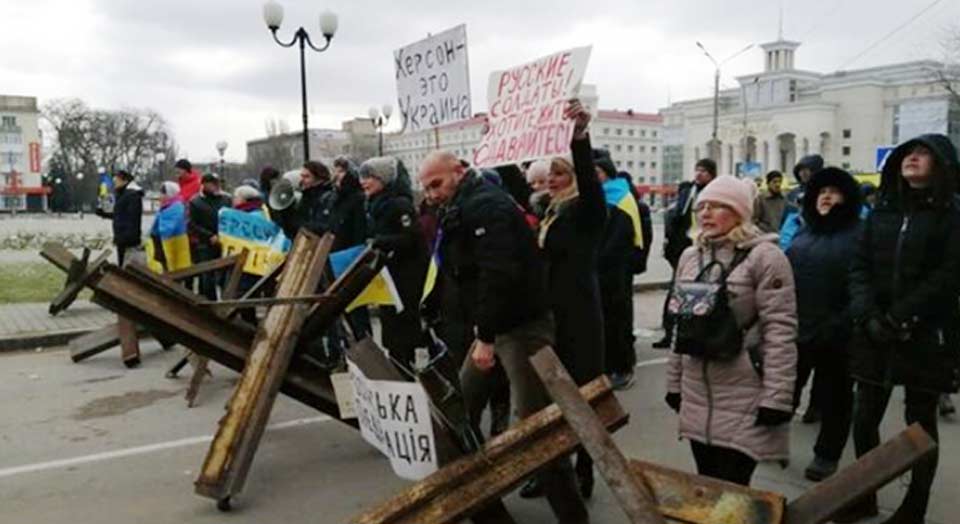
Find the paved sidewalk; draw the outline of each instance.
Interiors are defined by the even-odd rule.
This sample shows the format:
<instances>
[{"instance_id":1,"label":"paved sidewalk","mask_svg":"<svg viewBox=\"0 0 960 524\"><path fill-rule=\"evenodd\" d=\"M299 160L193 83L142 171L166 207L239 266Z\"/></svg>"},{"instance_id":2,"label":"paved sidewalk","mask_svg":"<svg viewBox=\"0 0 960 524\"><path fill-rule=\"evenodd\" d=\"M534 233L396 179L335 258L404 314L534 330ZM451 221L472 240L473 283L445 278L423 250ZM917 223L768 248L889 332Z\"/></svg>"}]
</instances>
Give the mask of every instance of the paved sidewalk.
<instances>
[{"instance_id":1,"label":"paved sidewalk","mask_svg":"<svg viewBox=\"0 0 960 524\"><path fill-rule=\"evenodd\" d=\"M88 301L77 300L65 311L54 317L48 314L49 303L6 304L0 305L0 351L6 351L63 345L73 338L103 327L116 321L116 315L103 308Z\"/></svg>"}]
</instances>

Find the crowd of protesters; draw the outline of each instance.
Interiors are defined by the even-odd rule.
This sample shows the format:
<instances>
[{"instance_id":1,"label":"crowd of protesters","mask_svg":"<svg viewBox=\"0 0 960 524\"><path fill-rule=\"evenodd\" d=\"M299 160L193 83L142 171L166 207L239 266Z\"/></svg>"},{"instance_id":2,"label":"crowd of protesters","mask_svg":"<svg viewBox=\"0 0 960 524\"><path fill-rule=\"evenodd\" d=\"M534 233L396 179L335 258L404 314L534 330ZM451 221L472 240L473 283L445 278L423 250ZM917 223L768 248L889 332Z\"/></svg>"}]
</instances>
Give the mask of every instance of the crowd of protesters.
<instances>
[{"instance_id":1,"label":"crowd of protesters","mask_svg":"<svg viewBox=\"0 0 960 524\"><path fill-rule=\"evenodd\" d=\"M751 181L718 174L713 160L698 160L691 181L680 184L674 204L664 213L663 255L674 271L662 312L665 335L652 346L671 351L666 373L665 403L678 414L679 436L689 441L698 473L748 486L759 461L788 462L790 422L803 403L802 390L811 383L802 421L821 424L806 478L818 482L836 473L851 431L858 458L880 444L879 428L895 386L905 387L905 422L917 422L937 440L937 415L954 411L948 395L960 386L960 168L955 147L943 135L924 135L899 145L887 159L878 189L812 155L801 158L794 171L797 186L785 195L783 173L769 171L758 190ZM653 239L650 212L626 173L618 172L607 151L591 148L588 112L574 99L564 115L575 123L570 155L483 171L445 151L429 155L416 175L423 193L419 202L404 164L393 157L373 157L358 166L346 159L307 162L291 181L299 196L292 207L274 208L269 196L282 179L271 167L226 195L216 174L200 174L186 159L176 162L177 180L163 183L161 208L185 215L192 264L220 258L217 213L229 207L270 218L291 238L301 229L335 235L335 251L366 244L382 252L401 303L379 308L380 342L402 371L414 369L416 350L439 339L457 366L468 417L480 436L481 413L490 405L492 436L505 430L512 414L523 419L550 402L527 357L550 345L579 386L606 373L616 389L627 389L634 381L633 279L645 271ZM584 500L593 494L592 458L581 448L574 463L562 458L541 471L520 490L523 497L545 496L561 523L589 522ZM99 214L112 219L119 263L140 246L143 191L128 172L116 171L114 209ZM923 522L937 465L937 454L915 466L905 498L887 524ZM316 355L332 368L342 364L345 333L336 326L318 342ZM879 514L873 494L845 509L835 522L854 522ZM369 313L362 307L346 316L357 338L373 334ZM223 280L211 273L199 279L199 293L214 301ZM436 281L425 284L432 269ZM255 323L252 310L243 317Z\"/></svg>"}]
</instances>

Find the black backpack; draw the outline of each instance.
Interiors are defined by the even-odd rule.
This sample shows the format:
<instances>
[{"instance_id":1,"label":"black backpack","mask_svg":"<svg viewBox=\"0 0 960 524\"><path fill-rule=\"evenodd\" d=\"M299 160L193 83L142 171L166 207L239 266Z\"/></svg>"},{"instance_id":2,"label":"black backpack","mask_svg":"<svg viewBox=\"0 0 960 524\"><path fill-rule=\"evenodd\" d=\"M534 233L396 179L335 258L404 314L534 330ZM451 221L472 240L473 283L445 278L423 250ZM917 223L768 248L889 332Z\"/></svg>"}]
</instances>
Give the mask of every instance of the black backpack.
<instances>
[{"instance_id":1,"label":"black backpack","mask_svg":"<svg viewBox=\"0 0 960 524\"><path fill-rule=\"evenodd\" d=\"M704 266L702 253L700 257L700 271L694 280L676 281L668 305L668 311L674 318L676 331L674 353L684 354L707 360L727 361L735 358L743 348L743 334L749 326L740 327L730 307L726 279L747 257L750 251L737 249L729 267L725 268L716 258ZM717 266L722 271L719 280L715 281L706 280L710 273Z\"/></svg>"}]
</instances>

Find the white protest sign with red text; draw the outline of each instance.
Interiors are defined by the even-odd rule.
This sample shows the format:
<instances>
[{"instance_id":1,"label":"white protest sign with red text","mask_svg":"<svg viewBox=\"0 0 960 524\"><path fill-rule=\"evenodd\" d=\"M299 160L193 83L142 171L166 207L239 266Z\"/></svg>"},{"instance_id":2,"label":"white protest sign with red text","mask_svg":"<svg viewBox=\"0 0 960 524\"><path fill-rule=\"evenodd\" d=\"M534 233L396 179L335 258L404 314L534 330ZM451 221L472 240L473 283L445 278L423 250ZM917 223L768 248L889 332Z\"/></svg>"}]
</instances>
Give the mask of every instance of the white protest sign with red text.
<instances>
[{"instance_id":1,"label":"white protest sign with red text","mask_svg":"<svg viewBox=\"0 0 960 524\"><path fill-rule=\"evenodd\" d=\"M568 154L573 131L573 121L564 119L563 114L567 101L579 92L592 47L586 46L556 53L517 67L492 73L488 84L489 126L474 154L474 164L479 167L491 167Z\"/></svg>"}]
</instances>

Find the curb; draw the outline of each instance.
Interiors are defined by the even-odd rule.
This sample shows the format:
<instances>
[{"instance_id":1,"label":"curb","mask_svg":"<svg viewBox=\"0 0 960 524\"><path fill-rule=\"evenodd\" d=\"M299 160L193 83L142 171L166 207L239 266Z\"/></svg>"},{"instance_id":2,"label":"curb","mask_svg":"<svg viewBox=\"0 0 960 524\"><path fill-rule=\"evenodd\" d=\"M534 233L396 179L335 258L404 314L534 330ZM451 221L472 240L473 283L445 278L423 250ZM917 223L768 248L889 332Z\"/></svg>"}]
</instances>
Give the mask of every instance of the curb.
<instances>
[{"instance_id":1,"label":"curb","mask_svg":"<svg viewBox=\"0 0 960 524\"><path fill-rule=\"evenodd\" d=\"M51 347L65 345L74 339L98 329L98 327L93 327L89 328L81 328L48 332L20 334L6 337L0 337L0 353Z\"/></svg>"}]
</instances>

